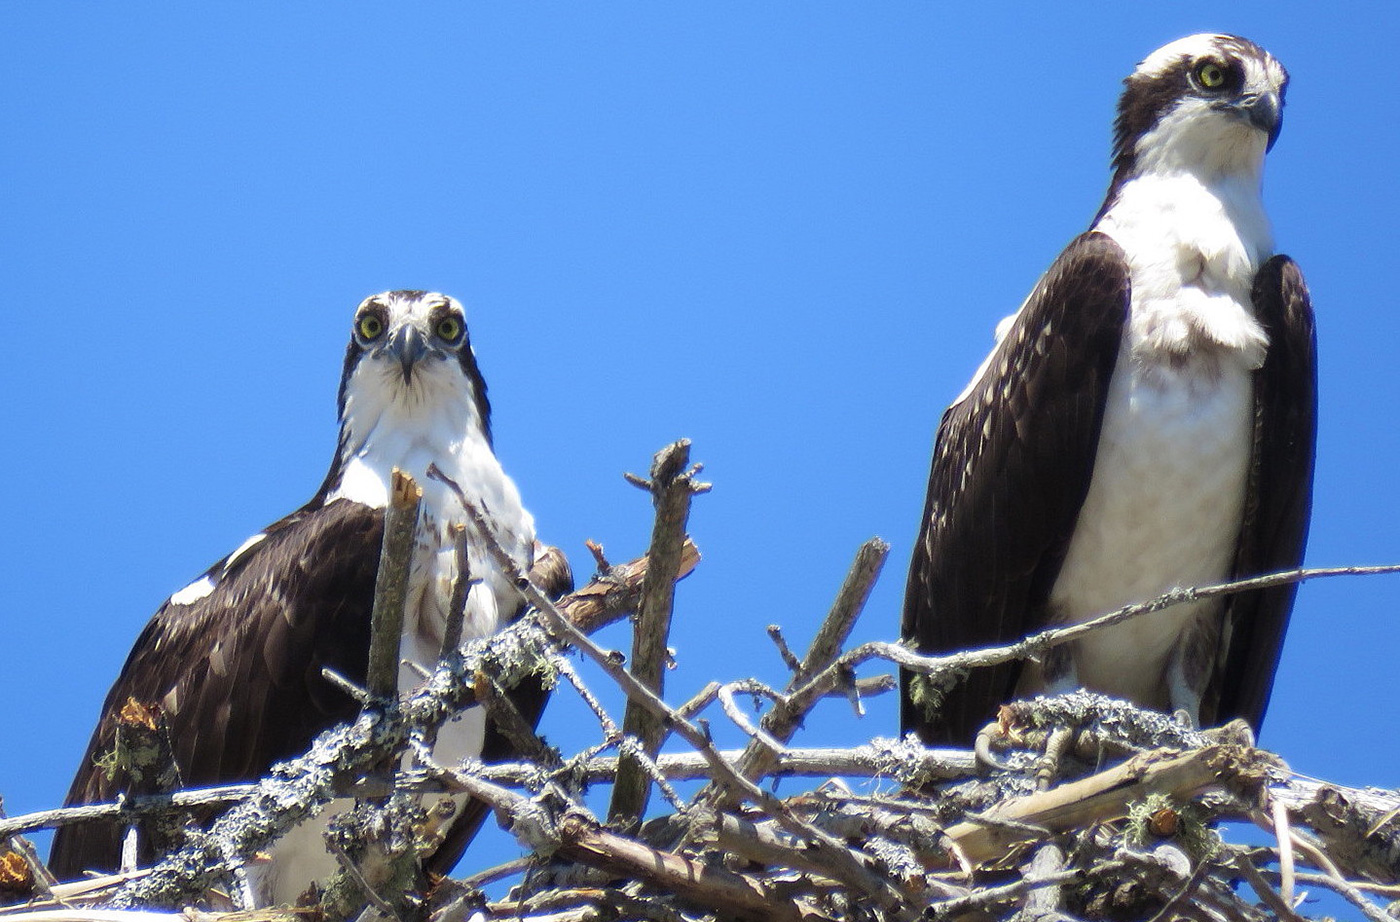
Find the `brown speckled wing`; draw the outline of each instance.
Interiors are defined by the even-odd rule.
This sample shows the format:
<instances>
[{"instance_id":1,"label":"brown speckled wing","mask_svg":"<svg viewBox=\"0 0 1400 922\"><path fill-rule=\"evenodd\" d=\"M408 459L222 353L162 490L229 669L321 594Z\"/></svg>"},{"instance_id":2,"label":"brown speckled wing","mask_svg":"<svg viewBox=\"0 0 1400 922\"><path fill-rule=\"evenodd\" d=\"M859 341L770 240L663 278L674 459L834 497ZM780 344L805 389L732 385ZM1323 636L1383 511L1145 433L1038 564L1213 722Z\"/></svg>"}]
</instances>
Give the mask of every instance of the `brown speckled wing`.
<instances>
[{"instance_id":1,"label":"brown speckled wing","mask_svg":"<svg viewBox=\"0 0 1400 922\"><path fill-rule=\"evenodd\" d=\"M949 652L1014 641L1042 625L1045 602L1060 568L1079 511L1089 487L1110 377L1117 357L1130 301L1129 271L1121 248L1105 235L1089 232L1075 239L1050 267L994 352L985 373L964 398L945 411L936 438L926 504L908 578L901 635L925 653ZM969 745L976 732L1014 692L1020 666L1012 664L978 670L949 690L936 714L928 715L910 700L910 675L902 675L901 725L930 744Z\"/></svg>"},{"instance_id":2,"label":"brown speckled wing","mask_svg":"<svg viewBox=\"0 0 1400 922\"><path fill-rule=\"evenodd\" d=\"M183 788L258 779L276 762L301 755L321 731L357 716L360 705L322 677L325 666L358 684L364 683L369 641L370 611L382 537L382 511L341 499L324 507L303 509L268 528L267 537L225 572L223 560L209 571L223 574L211 593L189 605L165 604L145 626L109 696L69 793L68 804L110 802L120 793L150 793L149 784L120 775L109 779L95 761L113 748L117 727L115 715L128 698L163 708ZM84 870L109 871L118 864L122 829L118 824L86 823L57 831L49 865L61 879L78 879ZM478 829L487 811L481 803L469 803L429 862L431 870L450 870ZM557 549L538 546L535 575L547 592L557 597L573 587L568 564ZM524 682L512 692L516 705L532 724L538 721L548 693L539 682ZM482 754L486 761L501 761L515 755L505 738L489 724Z\"/></svg>"},{"instance_id":3,"label":"brown speckled wing","mask_svg":"<svg viewBox=\"0 0 1400 922\"><path fill-rule=\"evenodd\" d=\"M106 699L98 723L69 792L68 804L112 801L119 792L149 793L146 784L120 775L110 779L94 762L112 749L116 733L115 713L129 698L163 707L182 786L189 787L258 779L273 763L301 754L320 731L356 716L360 705L321 677L325 666L358 683L364 682L369 638L370 611L382 532L382 512L342 499L320 508L300 511L268 528L267 537L223 574L209 594L185 606L166 602L146 625ZM110 870L118 864L120 829L117 824L90 823L58 830L49 863L59 878L74 879L85 870Z\"/></svg>"}]
</instances>

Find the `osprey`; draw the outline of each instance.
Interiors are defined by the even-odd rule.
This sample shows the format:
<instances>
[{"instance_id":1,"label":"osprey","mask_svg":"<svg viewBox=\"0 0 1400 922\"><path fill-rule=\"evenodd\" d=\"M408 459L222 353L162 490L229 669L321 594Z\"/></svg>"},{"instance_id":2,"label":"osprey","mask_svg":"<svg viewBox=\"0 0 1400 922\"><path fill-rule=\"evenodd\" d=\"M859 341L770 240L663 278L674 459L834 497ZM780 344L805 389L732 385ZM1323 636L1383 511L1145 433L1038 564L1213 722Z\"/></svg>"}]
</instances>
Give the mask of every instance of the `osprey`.
<instances>
[{"instance_id":1,"label":"osprey","mask_svg":"<svg viewBox=\"0 0 1400 922\"><path fill-rule=\"evenodd\" d=\"M996 346L939 425L923 519L907 583L901 635L923 652L938 653L1005 643L1047 626L1076 623L1171 590L1298 566L1302 558L1310 507L1315 434L1315 342L1310 297L1296 264L1274 250L1260 191L1264 158L1278 136L1288 76L1277 60L1249 40L1202 33L1154 51L1126 80L1118 109L1110 190L1092 225L1060 254L1016 314L1002 323ZM1295 589L1287 586L1168 608L1055 648L1040 662L977 670L941 699L904 674L901 723L928 742L966 743L1012 697L1085 687L1155 708L1181 710L1203 726L1241 716L1257 727L1265 712Z\"/></svg>"},{"instance_id":2,"label":"osprey","mask_svg":"<svg viewBox=\"0 0 1400 922\"><path fill-rule=\"evenodd\" d=\"M488 516L493 534L518 565L528 570L535 552L533 520L493 452L487 392L470 344L461 303L436 292L392 291L367 298L356 311L339 390L339 440L327 477L309 503L252 537L161 606L139 637L109 695L67 800L71 804L111 801L122 791L139 792L108 777L99 764L114 746L118 712L129 698L158 707L166 724L182 787L258 779L276 762L302 754L320 731L357 715L361 705L322 676L323 666L363 684L367 667L371 609L392 470L398 468L414 476L424 492L410 572L398 683L401 692L417 684L439 658L451 592L458 575L454 527L467 524L470 578L462 638L467 641L493 633L523 610L523 598L469 525L463 505L447 485L426 475L433 464ZM319 819L294 828L273 847L271 861L249 866L259 904L289 903L336 868L320 837L326 821ZM67 879L87 869L111 870L118 861L122 829L116 824L62 827L55 837L50 865ZM467 757L504 758L510 748L486 723L482 709L472 707L440 730L433 753L447 764ZM484 806L473 801L457 819L429 867L448 871L484 817ZM537 719L545 690L538 686L518 690L522 712Z\"/></svg>"}]
</instances>

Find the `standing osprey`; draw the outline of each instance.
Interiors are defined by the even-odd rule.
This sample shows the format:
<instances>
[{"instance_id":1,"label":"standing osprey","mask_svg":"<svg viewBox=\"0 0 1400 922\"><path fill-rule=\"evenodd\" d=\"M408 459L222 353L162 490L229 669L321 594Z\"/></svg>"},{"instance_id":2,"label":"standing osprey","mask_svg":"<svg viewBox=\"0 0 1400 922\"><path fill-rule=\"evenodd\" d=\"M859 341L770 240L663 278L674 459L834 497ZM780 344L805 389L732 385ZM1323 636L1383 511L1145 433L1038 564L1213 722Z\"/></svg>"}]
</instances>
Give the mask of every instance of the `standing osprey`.
<instances>
[{"instance_id":1,"label":"standing osprey","mask_svg":"<svg viewBox=\"0 0 1400 922\"><path fill-rule=\"evenodd\" d=\"M361 705L321 676L324 666L363 684L367 666L372 602L392 470L399 467L415 477L423 493L400 650L402 660L431 670L439 656L452 588L458 575L453 527L467 522L462 504L445 484L425 475L434 464L489 516L495 537L522 569L529 569L534 551L534 522L493 452L487 392L470 344L461 304L444 294L396 290L368 298L357 308L339 390L340 439L327 476L310 502L253 537L165 602L143 630L111 692L69 794L69 804L111 801L123 788L98 765L114 748L118 711L129 698L161 709L183 787L257 779L275 762L301 754L320 731L357 715ZM324 820L296 827L276 843L271 861L250 867L260 903L289 903L336 868L321 839ZM470 587L463 630L464 640L490 635L521 612L523 599L477 538L469 541ZM122 830L115 824L62 827L55 838L50 865L62 878L116 867ZM441 729L433 752L447 764L469 756L502 759L509 749L474 707ZM475 802L462 814L430 864L437 871L450 869L485 814ZM522 711L535 718L544 702L542 686L523 691ZM398 674L401 692L422 681L414 667L405 663Z\"/></svg>"},{"instance_id":2,"label":"standing osprey","mask_svg":"<svg viewBox=\"0 0 1400 922\"><path fill-rule=\"evenodd\" d=\"M1274 250L1260 192L1264 157L1279 133L1287 74L1261 47L1235 36L1204 34L1181 39L1154 52L1127 78L1118 111L1111 186L1093 225L1060 255L1016 314L1003 324L998 344L940 422L922 525L907 584L902 634L924 652L937 653L1009 642L1050 625L1076 623L1171 590L1297 566L1302 558L1310 510L1315 431L1315 344L1310 299L1297 265ZM905 674L901 724L928 742L968 743L1001 703L1018 696L1086 687L1160 709L1180 709L1205 726L1241 716L1257 727L1264 714L1295 590L1289 586L1169 608L1055 648L1042 662L977 670L939 701L916 701L928 687Z\"/></svg>"}]
</instances>

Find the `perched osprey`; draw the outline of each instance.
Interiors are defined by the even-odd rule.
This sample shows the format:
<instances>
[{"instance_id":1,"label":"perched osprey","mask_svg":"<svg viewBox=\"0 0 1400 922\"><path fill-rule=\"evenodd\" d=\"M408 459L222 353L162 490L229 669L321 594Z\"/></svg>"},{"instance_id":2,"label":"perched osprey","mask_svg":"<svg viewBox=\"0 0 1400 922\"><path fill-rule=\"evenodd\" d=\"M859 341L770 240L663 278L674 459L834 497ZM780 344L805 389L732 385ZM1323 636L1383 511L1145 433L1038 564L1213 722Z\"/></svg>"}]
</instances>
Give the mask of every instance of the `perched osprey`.
<instances>
[{"instance_id":1,"label":"perched osprey","mask_svg":"<svg viewBox=\"0 0 1400 922\"><path fill-rule=\"evenodd\" d=\"M325 666L361 684L366 674L372 601L392 469L413 474L423 491L400 653L403 660L431 669L438 662L452 587L458 574L452 527L467 520L462 504L445 484L425 475L434 464L489 516L495 536L520 566L529 569L535 545L533 520L493 452L487 392L469 341L462 305L445 294L396 290L368 298L356 310L339 391L340 438L328 475L310 502L253 537L165 602L143 630L103 707L102 714L68 796L69 804L110 801L123 789L97 765L114 745L117 712L129 698L160 708L167 723L182 787L257 779L275 762L303 753L318 732L355 716L361 705L321 676ZM324 819L295 828L275 845L271 862L252 865L256 895L263 904L290 902L336 867L321 841ZM489 635L520 613L524 600L476 537L469 539L470 588L463 633L467 640ZM62 827L54 839L51 866L61 878L117 866L122 830L114 824ZM509 753L503 737L493 733L476 707L441 729L434 754L447 763L469 756L500 759ZM485 813L475 802L462 813L431 863L434 870L450 870ZM544 700L543 687L521 691L523 712L536 718ZM398 675L401 691L420 683L421 675L405 664Z\"/></svg>"},{"instance_id":2,"label":"perched osprey","mask_svg":"<svg viewBox=\"0 0 1400 922\"><path fill-rule=\"evenodd\" d=\"M1315 343L1310 299L1298 268L1287 256L1276 255L1260 192L1264 158L1279 134L1287 75L1280 63L1251 41L1205 33L1174 42L1149 55L1126 80L1117 115L1111 188L1089 231L1072 241L1001 330L996 347L940 421L922 525L907 584L901 634L926 653L1006 643L1048 625L1075 623L1170 590L1297 566L1302 558L1310 511L1315 432ZM1001 703L1014 697L1086 687L1160 709L1181 709L1205 726L1241 716L1257 727L1265 712L1295 589L1289 586L1166 609L1054 649L1043 662L976 670L939 704L921 699L928 686L905 675L901 723L928 742L968 743Z\"/></svg>"}]
</instances>

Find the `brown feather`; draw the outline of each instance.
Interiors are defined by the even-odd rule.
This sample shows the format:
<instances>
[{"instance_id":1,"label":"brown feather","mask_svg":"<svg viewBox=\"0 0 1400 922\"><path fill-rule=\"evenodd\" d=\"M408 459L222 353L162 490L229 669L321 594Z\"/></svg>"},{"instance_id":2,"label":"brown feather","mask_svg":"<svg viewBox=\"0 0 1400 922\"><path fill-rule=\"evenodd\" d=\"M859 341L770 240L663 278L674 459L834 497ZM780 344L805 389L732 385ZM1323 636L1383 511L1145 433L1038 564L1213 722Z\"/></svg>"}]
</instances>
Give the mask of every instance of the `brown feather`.
<instances>
[{"instance_id":1,"label":"brown feather","mask_svg":"<svg viewBox=\"0 0 1400 922\"><path fill-rule=\"evenodd\" d=\"M382 530L382 514L357 503L338 501L314 511L298 513L294 528L283 521L204 597L189 605L163 604L144 629L103 706L99 721L69 792L68 804L111 802L120 793L150 793L146 785L120 775L110 779L95 763L112 749L116 731L115 712L128 698L164 707L178 769L186 787L257 779L275 762L299 755L321 730L354 717L360 705L321 677L321 667L328 666L355 682L363 682L369 637L369 614ZM117 824L90 823L58 830L49 863L59 877L71 880L85 870L112 870L117 862L121 829ZM322 564L310 569L295 563L309 558Z\"/></svg>"},{"instance_id":2,"label":"brown feather","mask_svg":"<svg viewBox=\"0 0 1400 922\"><path fill-rule=\"evenodd\" d=\"M1309 527L1314 469L1317 403L1315 326L1309 293L1296 263L1279 254L1268 260L1256 275L1252 295L1255 314L1271 341L1265 362L1255 375L1255 448L1235 570L1235 579L1301 566ZM1257 731L1266 711L1297 586L1293 584L1237 595L1228 600L1226 615L1230 641L1220 657L1215 681L1203 703L1202 724L1212 725L1243 717Z\"/></svg>"},{"instance_id":3,"label":"brown feather","mask_svg":"<svg viewBox=\"0 0 1400 922\"><path fill-rule=\"evenodd\" d=\"M1089 232L1075 239L1048 270L992 356L990 368L964 399L944 412L936 440L926 504L906 590L901 635L925 653L949 652L1016 640L1043 623L1045 603L1063 560L1078 512L1088 491L1110 377L1116 360L1130 296L1128 267L1120 247L1105 235ZM911 675L902 675L902 731L916 731L926 743L966 744L1012 694L1020 666L1007 665L977 671L949 690L935 716L911 702Z\"/></svg>"}]
</instances>

